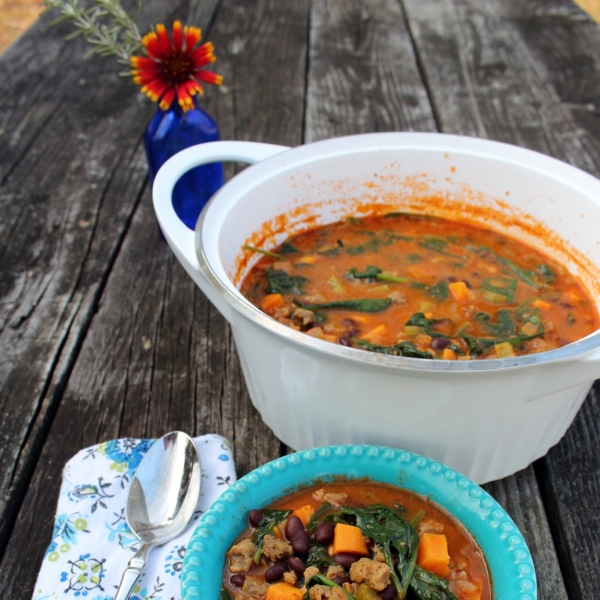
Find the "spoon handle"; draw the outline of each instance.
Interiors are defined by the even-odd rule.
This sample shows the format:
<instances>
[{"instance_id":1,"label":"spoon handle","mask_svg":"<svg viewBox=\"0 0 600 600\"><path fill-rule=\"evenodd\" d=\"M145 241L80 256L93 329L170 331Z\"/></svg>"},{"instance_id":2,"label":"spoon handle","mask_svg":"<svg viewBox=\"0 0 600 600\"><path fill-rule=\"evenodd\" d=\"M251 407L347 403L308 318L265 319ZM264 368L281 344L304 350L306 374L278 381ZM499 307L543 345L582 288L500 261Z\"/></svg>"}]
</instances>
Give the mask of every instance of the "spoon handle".
<instances>
[{"instance_id":1,"label":"spoon handle","mask_svg":"<svg viewBox=\"0 0 600 600\"><path fill-rule=\"evenodd\" d=\"M131 559L124 573L120 584L116 594L114 600L127 600L129 597L137 581L141 575L146 564L149 552L154 544L144 544Z\"/></svg>"}]
</instances>

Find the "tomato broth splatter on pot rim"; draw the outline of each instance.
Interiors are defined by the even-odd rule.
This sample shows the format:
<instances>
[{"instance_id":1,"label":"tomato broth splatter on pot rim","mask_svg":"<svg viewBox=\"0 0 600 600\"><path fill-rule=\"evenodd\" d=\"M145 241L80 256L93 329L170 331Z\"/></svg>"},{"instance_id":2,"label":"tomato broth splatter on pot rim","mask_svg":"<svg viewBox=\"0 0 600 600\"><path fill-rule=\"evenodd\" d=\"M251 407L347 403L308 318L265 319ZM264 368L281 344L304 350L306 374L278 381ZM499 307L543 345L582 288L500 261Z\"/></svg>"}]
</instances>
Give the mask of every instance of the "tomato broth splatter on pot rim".
<instances>
[{"instance_id":1,"label":"tomato broth splatter on pot rim","mask_svg":"<svg viewBox=\"0 0 600 600\"><path fill-rule=\"evenodd\" d=\"M555 349L585 337L598 328L599 318L595 304L581 282L560 264L542 253L514 239L489 230L460 222L417 214L391 213L384 216L353 218L313 229L290 238L270 252L250 245L244 249L264 254L242 282L241 292L254 304L278 321L294 329L327 341L379 353L428 359L467 360L478 358L505 358Z\"/></svg>"}]
</instances>

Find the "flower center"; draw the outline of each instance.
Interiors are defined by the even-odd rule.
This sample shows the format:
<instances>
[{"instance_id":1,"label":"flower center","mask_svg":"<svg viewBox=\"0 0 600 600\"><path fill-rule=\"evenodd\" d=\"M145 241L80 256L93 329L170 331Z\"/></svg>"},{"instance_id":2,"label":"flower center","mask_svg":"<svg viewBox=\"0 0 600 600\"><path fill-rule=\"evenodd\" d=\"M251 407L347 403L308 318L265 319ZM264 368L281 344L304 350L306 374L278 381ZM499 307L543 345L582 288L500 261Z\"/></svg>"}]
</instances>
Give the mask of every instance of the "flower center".
<instances>
[{"instance_id":1,"label":"flower center","mask_svg":"<svg viewBox=\"0 0 600 600\"><path fill-rule=\"evenodd\" d=\"M171 53L165 57L162 62L162 72L175 83L181 83L189 79L191 72L191 63L188 56L177 53Z\"/></svg>"}]
</instances>

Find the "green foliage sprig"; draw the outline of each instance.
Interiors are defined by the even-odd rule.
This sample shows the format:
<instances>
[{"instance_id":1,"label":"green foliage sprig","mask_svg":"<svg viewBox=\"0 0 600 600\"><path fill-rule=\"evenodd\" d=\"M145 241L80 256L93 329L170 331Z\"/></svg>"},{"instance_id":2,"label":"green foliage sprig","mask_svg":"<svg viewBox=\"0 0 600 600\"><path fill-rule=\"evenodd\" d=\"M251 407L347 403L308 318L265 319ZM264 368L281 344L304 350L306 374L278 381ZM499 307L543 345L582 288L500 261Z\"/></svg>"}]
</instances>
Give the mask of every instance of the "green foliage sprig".
<instances>
[{"instance_id":1,"label":"green foliage sprig","mask_svg":"<svg viewBox=\"0 0 600 600\"><path fill-rule=\"evenodd\" d=\"M103 56L115 55L118 61L129 66L131 55L142 53L142 38L136 24L123 7L120 0L94 0L92 7L86 10L80 7L77 0L44 0L45 11L56 9L60 11L61 15L53 24L63 21L68 21L75 27L75 31L65 38L69 40L82 34L91 47L86 56L97 54ZM128 70L124 75L131 75Z\"/></svg>"}]
</instances>

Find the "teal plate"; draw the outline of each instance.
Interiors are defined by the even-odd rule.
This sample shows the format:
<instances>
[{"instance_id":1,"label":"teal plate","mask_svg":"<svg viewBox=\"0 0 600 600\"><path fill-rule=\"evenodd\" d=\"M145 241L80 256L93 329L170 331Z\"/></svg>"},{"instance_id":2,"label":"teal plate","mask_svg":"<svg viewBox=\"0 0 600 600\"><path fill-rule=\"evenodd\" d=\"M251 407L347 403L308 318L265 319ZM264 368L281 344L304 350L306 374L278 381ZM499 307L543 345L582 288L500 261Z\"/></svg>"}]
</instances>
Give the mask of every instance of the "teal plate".
<instances>
[{"instance_id":1,"label":"teal plate","mask_svg":"<svg viewBox=\"0 0 600 600\"><path fill-rule=\"evenodd\" d=\"M480 487L467 478L443 465L416 454L384 447L352 445L323 447L295 453L273 461L244 476L219 497L201 518L188 544L182 570L182 600L218 600L226 552L247 523L247 515L250 510L263 507L287 494L310 485L316 480L327 481L336 476L346 476L350 478L368 477L374 481L395 485L425 496L444 508L464 524L474 537L486 557L492 580L494 600L537 600L537 586L535 572L530 552L521 534L513 521L496 501Z\"/></svg>"}]
</instances>

